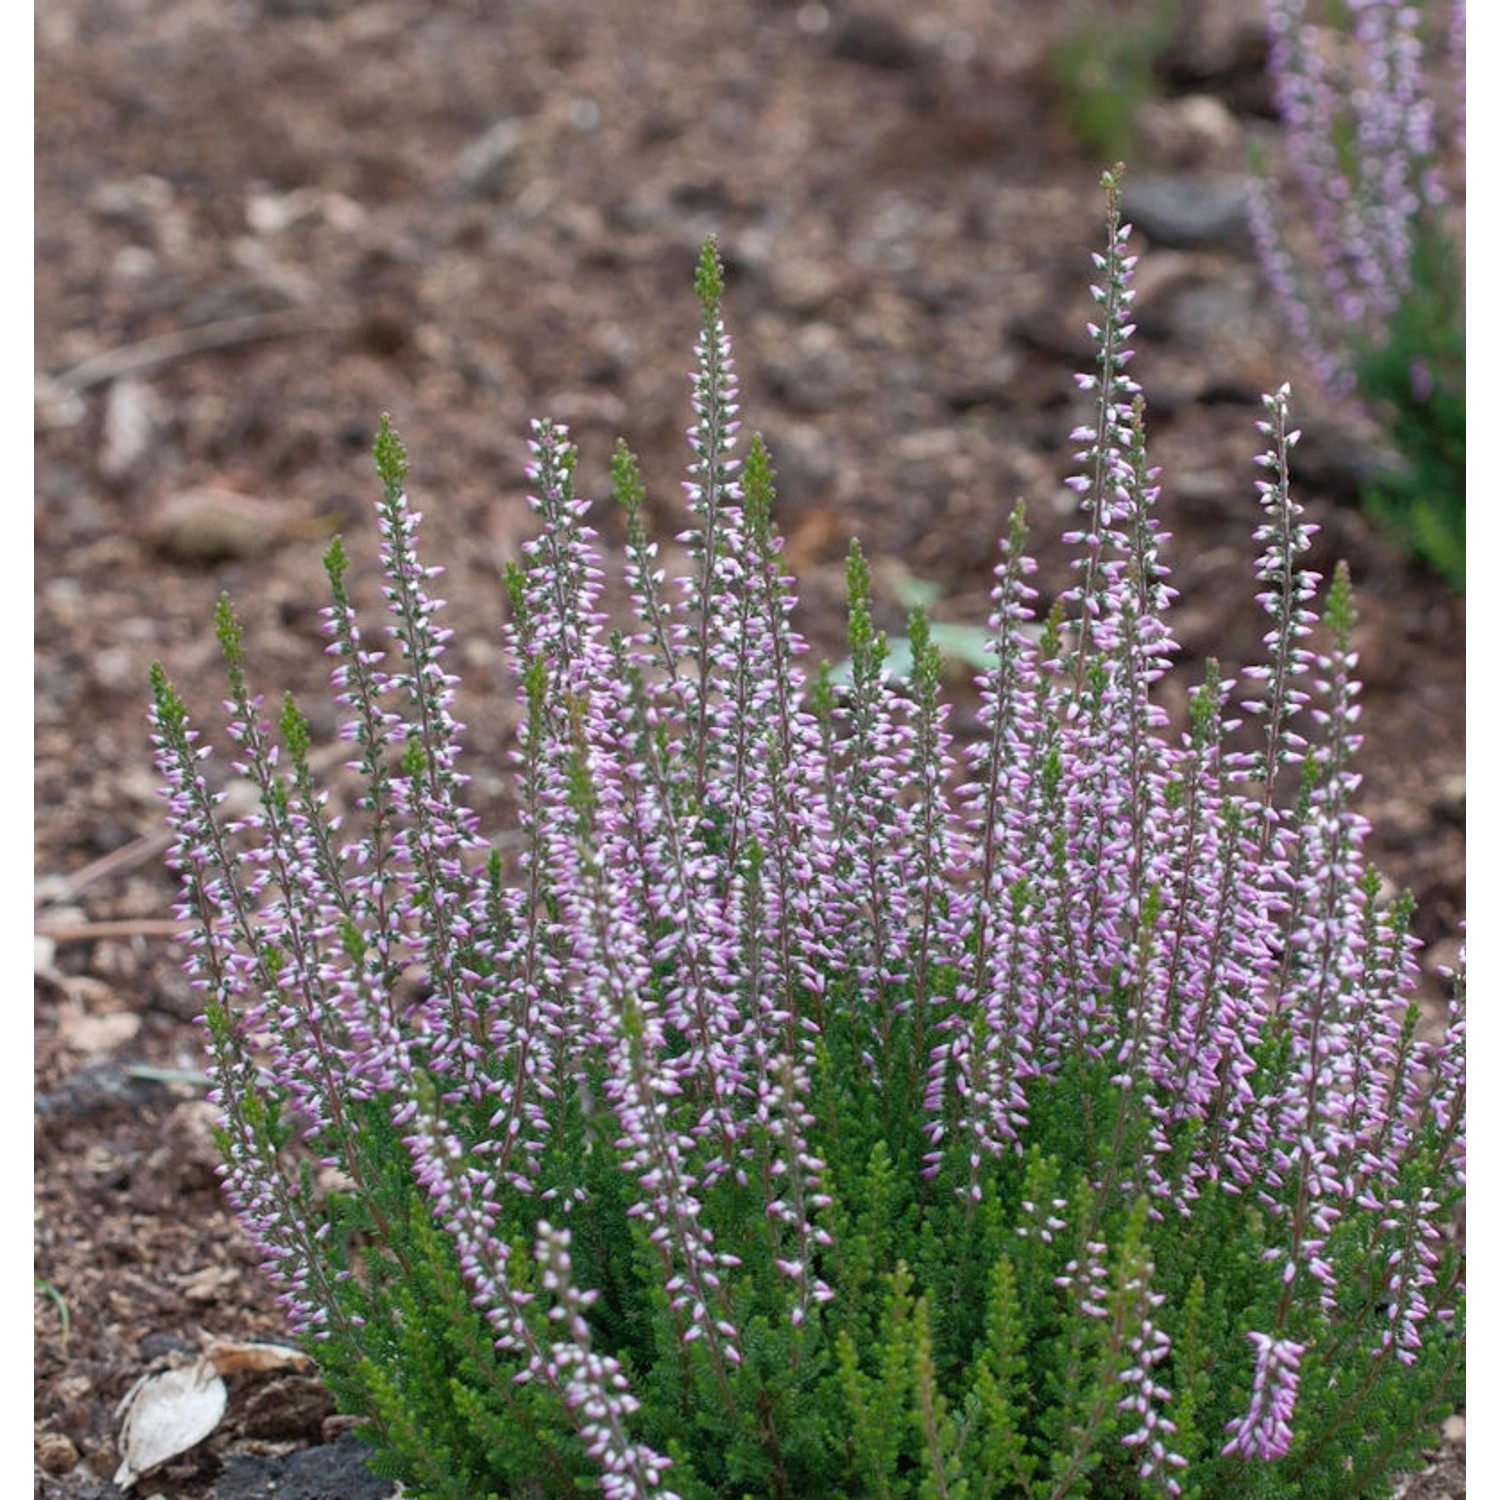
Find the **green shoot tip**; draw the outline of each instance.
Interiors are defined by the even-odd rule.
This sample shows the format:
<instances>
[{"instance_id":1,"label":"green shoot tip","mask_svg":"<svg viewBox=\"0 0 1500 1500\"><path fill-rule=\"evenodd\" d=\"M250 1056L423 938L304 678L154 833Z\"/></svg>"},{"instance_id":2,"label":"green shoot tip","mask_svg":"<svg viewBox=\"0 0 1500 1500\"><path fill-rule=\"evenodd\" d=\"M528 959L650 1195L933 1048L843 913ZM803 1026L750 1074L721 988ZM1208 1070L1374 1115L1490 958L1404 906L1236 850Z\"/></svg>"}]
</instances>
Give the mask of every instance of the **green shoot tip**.
<instances>
[{"instance_id":1,"label":"green shoot tip","mask_svg":"<svg viewBox=\"0 0 1500 1500\"><path fill-rule=\"evenodd\" d=\"M380 420L380 427L373 446L376 469L388 493L393 497L404 489L409 467L405 448L390 421L389 414L383 413Z\"/></svg>"},{"instance_id":2,"label":"green shoot tip","mask_svg":"<svg viewBox=\"0 0 1500 1500\"><path fill-rule=\"evenodd\" d=\"M716 237L710 234L705 241L698 263L695 279L695 289L706 316L716 316L723 291L723 265L718 251Z\"/></svg>"}]
</instances>

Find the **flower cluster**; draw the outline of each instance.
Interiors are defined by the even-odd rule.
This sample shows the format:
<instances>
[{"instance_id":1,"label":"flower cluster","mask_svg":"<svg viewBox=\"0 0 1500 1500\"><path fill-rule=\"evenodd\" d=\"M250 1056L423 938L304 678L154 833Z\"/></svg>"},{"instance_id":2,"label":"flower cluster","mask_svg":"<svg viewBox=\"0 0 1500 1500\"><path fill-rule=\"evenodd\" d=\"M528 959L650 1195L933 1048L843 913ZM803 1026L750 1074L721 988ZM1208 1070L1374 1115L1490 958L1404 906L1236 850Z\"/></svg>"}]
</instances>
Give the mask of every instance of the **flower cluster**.
<instances>
[{"instance_id":1,"label":"flower cluster","mask_svg":"<svg viewBox=\"0 0 1500 1500\"><path fill-rule=\"evenodd\" d=\"M1271 203L1264 190L1255 197L1254 228L1265 265L1317 359L1318 372L1332 387L1353 388L1353 344L1386 326L1412 287L1419 228L1450 197L1438 165L1437 106L1424 73L1424 51L1446 45L1462 71L1465 0L1450 0L1451 34L1429 41L1423 37L1428 7L1391 0L1353 0L1346 35L1314 24L1307 0L1267 0L1271 75L1307 227L1317 274L1316 289L1305 289L1274 223ZM1311 325L1319 307L1325 310L1322 327Z\"/></svg>"},{"instance_id":2,"label":"flower cluster","mask_svg":"<svg viewBox=\"0 0 1500 1500\"><path fill-rule=\"evenodd\" d=\"M1171 665L1170 598L1141 393L1128 375L1132 260L1111 174L1088 422L1080 429L1076 584L1041 617L1019 508L997 565L977 735L959 748L941 695L942 659L920 612L910 621L911 680L889 673L863 555L850 554L849 678L807 674L773 520L774 473L758 436L738 460L736 388L714 245L701 258L684 575L669 582L647 533L641 476L623 446L613 468L625 533L624 593L607 611L604 563L565 428L535 424L531 474L539 532L508 576L506 643L525 714L515 753L520 856L507 870L463 804L453 678L406 494L406 457L387 426L377 443L388 650L365 645L335 545L326 631L361 793L342 815L311 777L306 721L288 700L276 737L248 683L233 610L220 606L237 769L261 790L257 814L223 827L183 705L158 667L153 727L170 801L191 974L203 995L231 1194L300 1333L345 1405L367 1418L380 1464L424 1493L648 1496L1006 1494L1364 1494L1421 1439L1462 1369L1462 1254L1445 1233L1464 1169L1462 986L1444 1039L1417 1036L1409 902L1383 906L1361 855L1351 590L1341 570L1318 616L1306 525L1290 492L1288 392L1265 399L1260 579L1268 659L1238 688L1211 663L1179 725L1154 696Z\"/></svg>"},{"instance_id":3,"label":"flower cluster","mask_svg":"<svg viewBox=\"0 0 1500 1500\"><path fill-rule=\"evenodd\" d=\"M1246 1457L1267 1460L1282 1457L1290 1447L1292 1439L1291 1423L1296 1402L1302 1346L1289 1340L1277 1340L1263 1333L1251 1333L1249 1337L1256 1350L1257 1358L1250 1408L1244 1416L1231 1423L1228 1429L1233 1435L1223 1450L1225 1454L1240 1453Z\"/></svg>"},{"instance_id":4,"label":"flower cluster","mask_svg":"<svg viewBox=\"0 0 1500 1500\"><path fill-rule=\"evenodd\" d=\"M1295 188L1278 202L1262 178L1251 198L1251 224L1262 266L1319 383L1338 395L1355 398L1384 424L1398 459L1368 496L1371 508L1449 581L1462 588L1464 547L1464 324L1461 253L1450 151L1462 151L1465 0L1349 0L1344 23L1332 22L1307 0L1267 0L1271 74ZM1438 99L1445 82L1452 82L1453 99Z\"/></svg>"}]
</instances>

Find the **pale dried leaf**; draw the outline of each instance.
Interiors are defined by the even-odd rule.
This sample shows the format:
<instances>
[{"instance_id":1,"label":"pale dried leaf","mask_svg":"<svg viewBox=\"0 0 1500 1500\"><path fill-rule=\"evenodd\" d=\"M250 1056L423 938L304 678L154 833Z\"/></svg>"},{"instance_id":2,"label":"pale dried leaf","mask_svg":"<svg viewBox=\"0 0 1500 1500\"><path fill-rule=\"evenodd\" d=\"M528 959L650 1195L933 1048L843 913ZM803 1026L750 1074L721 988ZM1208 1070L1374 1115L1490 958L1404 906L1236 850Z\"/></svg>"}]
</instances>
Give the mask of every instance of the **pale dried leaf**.
<instances>
[{"instance_id":1,"label":"pale dried leaf","mask_svg":"<svg viewBox=\"0 0 1500 1500\"><path fill-rule=\"evenodd\" d=\"M135 1385L120 1404L123 1420L119 1443L123 1459L113 1483L126 1489L138 1478L197 1445L214 1432L227 1406L227 1389L210 1359L203 1357L190 1366L146 1377Z\"/></svg>"}]
</instances>

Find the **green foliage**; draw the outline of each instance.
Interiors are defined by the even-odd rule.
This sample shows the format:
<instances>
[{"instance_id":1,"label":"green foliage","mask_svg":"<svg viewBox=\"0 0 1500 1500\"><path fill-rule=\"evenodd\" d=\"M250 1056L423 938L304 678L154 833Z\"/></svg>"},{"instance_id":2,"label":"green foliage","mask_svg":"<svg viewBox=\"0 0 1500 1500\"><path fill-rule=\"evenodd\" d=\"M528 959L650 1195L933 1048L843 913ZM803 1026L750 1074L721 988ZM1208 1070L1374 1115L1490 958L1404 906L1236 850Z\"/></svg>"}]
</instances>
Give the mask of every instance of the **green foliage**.
<instances>
[{"instance_id":1,"label":"green foliage","mask_svg":"<svg viewBox=\"0 0 1500 1500\"><path fill-rule=\"evenodd\" d=\"M1463 275L1452 240L1430 228L1417 236L1412 263L1413 287L1391 321L1386 341L1361 353L1354 363L1359 393L1383 421L1399 460L1369 483L1362 498L1367 508L1412 554L1426 562L1448 586L1462 593L1465 583L1466 483L1466 404Z\"/></svg>"},{"instance_id":2,"label":"green foliage","mask_svg":"<svg viewBox=\"0 0 1500 1500\"><path fill-rule=\"evenodd\" d=\"M930 659L967 677L989 666L992 660L990 631L983 626L927 619L926 612L941 601L944 592L939 584L907 575L896 581L896 599L910 614L914 627L907 635L887 637L884 668L893 679L905 680L917 677L917 662L924 649L936 653ZM832 669L833 681L842 683L852 680L853 659L847 658ZM916 637L915 619L919 614L923 621L920 649Z\"/></svg>"},{"instance_id":3,"label":"green foliage","mask_svg":"<svg viewBox=\"0 0 1500 1500\"><path fill-rule=\"evenodd\" d=\"M49 1299L56 1308L60 1324L60 1339L62 1351L66 1352L72 1324L71 1312L68 1302L58 1288L40 1275L34 1273L34 1293Z\"/></svg>"},{"instance_id":4,"label":"green foliage","mask_svg":"<svg viewBox=\"0 0 1500 1500\"><path fill-rule=\"evenodd\" d=\"M1182 0L1088 0L1077 24L1051 54L1050 71L1062 117L1082 145L1100 161L1111 162L1134 154L1137 138L1137 116L1141 106L1158 96L1155 65L1176 34Z\"/></svg>"}]
</instances>

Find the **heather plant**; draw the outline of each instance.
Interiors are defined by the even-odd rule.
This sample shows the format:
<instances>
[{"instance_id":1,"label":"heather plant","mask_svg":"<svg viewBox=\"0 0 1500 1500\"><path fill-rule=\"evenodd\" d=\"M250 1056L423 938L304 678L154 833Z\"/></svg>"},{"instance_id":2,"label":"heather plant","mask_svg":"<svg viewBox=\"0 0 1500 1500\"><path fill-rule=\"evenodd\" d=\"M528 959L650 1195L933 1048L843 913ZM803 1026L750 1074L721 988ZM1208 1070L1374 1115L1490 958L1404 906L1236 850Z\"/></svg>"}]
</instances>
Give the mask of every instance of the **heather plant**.
<instances>
[{"instance_id":1,"label":"heather plant","mask_svg":"<svg viewBox=\"0 0 1500 1500\"><path fill-rule=\"evenodd\" d=\"M344 813L310 773L308 721L288 698L274 723L251 684L233 608L219 605L235 766L261 790L256 813L224 824L182 702L157 666L153 730L168 787L191 975L203 996L228 1191L300 1336L345 1408L364 1417L375 1467L425 1496L937 1497L1376 1496L1450 1408L1463 1372L1462 1251L1446 1231L1464 1171L1464 992L1439 1039L1418 1032L1409 899L1381 902L1354 802L1358 711L1350 582L1341 569L1322 598L1303 562L1311 531L1289 489L1288 392L1265 399L1257 582L1267 621L1265 662L1234 683L1210 661L1178 726L1157 701L1175 649L1141 395L1127 373L1132 265L1111 174L1088 422L1079 429L1074 585L1042 613L1019 507L1000 542L977 738L956 745L925 616L910 617L911 677L891 676L860 549L849 554L848 682L807 672L773 520L773 466L759 436L742 450L717 251L703 251L683 574L669 582L648 534L640 470L622 445L612 468L625 539L620 598L612 600L565 428L543 420L531 434L537 534L508 572L506 642L525 716L515 754L519 850L507 865L466 810L455 689L397 436L384 424L376 444L386 635L364 635L339 542L329 552L328 648L360 795Z\"/></svg>"},{"instance_id":2,"label":"heather plant","mask_svg":"<svg viewBox=\"0 0 1500 1500\"><path fill-rule=\"evenodd\" d=\"M1252 220L1263 266L1315 373L1330 392L1356 400L1382 423L1392 451L1363 496L1366 506L1405 546L1460 591L1465 571L1465 355L1462 253L1444 170L1445 126L1461 132L1465 0L1348 0L1334 7L1301 0L1266 0L1271 42L1269 61L1294 187L1275 203L1263 182L1253 200ZM1457 117L1447 121L1439 107L1439 90L1450 84L1457 94Z\"/></svg>"}]
</instances>

